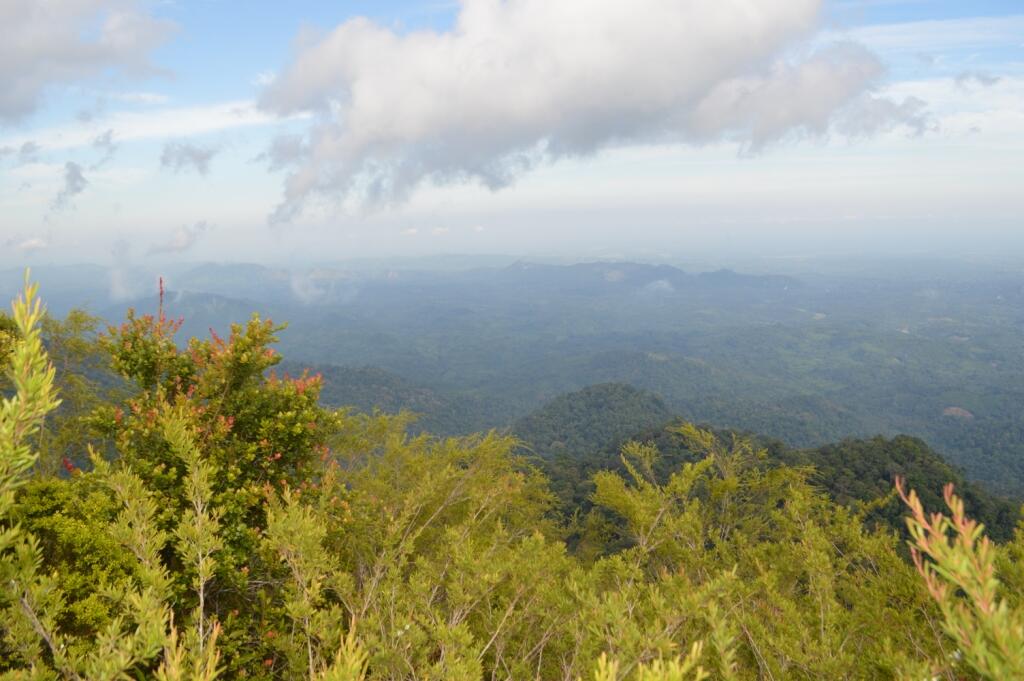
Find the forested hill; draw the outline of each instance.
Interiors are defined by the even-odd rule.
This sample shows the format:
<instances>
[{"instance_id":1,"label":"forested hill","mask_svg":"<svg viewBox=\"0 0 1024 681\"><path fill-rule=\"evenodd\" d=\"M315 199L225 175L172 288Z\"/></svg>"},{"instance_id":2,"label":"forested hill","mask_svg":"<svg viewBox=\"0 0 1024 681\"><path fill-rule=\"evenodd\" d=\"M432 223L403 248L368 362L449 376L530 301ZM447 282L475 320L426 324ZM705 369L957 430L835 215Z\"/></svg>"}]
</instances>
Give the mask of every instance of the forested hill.
<instances>
[{"instance_id":1,"label":"forested hill","mask_svg":"<svg viewBox=\"0 0 1024 681\"><path fill-rule=\"evenodd\" d=\"M654 444L661 455L654 469L664 478L683 464L697 461L701 456L691 451L677 432L684 419L671 417L663 401L655 395L621 384L602 384L557 397L514 425L513 432L524 441L524 450L538 459L567 510L589 507L593 473L603 469L622 470L620 447L628 441ZM876 501L867 518L903 530L902 509L892 490L895 478L902 475L919 493L927 505L938 506L942 504L942 487L952 482L972 515L985 523L992 537L1008 540L1021 516L1020 506L965 478L963 471L949 464L920 438L906 436L848 439L814 448L791 448L778 440L750 434L767 455L763 465L806 467L813 469L810 480L839 504L852 507ZM734 433L719 431L724 438L734 437Z\"/></svg>"},{"instance_id":2,"label":"forested hill","mask_svg":"<svg viewBox=\"0 0 1024 681\"><path fill-rule=\"evenodd\" d=\"M591 453L617 446L638 432L662 425L671 417L671 412L660 397L625 384L609 383L587 387L582 390L557 397L535 412L517 421L512 427L512 433L521 439L537 454L546 458L561 456L585 458Z\"/></svg>"}]
</instances>

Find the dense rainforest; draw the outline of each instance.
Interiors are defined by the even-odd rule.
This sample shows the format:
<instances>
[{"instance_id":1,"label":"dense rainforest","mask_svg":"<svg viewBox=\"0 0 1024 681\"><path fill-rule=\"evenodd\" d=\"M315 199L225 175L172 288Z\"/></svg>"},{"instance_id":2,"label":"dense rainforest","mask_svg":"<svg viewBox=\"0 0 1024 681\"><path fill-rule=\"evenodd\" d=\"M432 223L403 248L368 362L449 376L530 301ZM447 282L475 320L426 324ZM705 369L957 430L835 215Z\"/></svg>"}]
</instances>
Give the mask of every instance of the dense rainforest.
<instances>
[{"instance_id":1,"label":"dense rainforest","mask_svg":"<svg viewBox=\"0 0 1024 681\"><path fill-rule=\"evenodd\" d=\"M514 435L492 432L448 438L410 431L412 416L326 407L324 375L283 369L275 344L281 327L255 316L224 334L185 340L161 303L154 315L135 314L102 331L95 317L76 311L62 320L45 315L33 286L28 286L9 317L0 317L0 360L6 365L0 426L0 671L7 678L120 679L639 679L1006 679L1024 676L1024 531L1013 529L1013 507L970 483L919 440L875 438L800 449L751 435L679 422L659 397L620 384L599 385L560 399L516 423ZM991 523L995 544L971 515Z\"/></svg>"}]
</instances>

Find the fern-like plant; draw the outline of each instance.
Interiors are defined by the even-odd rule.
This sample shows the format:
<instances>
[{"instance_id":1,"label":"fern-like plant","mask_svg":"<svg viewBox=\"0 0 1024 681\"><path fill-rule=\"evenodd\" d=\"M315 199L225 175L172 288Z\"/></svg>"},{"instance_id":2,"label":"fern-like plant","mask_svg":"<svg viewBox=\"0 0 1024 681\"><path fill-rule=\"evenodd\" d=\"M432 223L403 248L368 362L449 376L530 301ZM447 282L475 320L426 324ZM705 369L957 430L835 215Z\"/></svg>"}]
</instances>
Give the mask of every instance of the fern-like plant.
<instances>
[{"instance_id":1,"label":"fern-like plant","mask_svg":"<svg viewBox=\"0 0 1024 681\"><path fill-rule=\"evenodd\" d=\"M899 495L910 510L907 524L912 538L909 543L916 568L924 580L929 593L939 606L943 616L943 628L958 646L958 657L985 680L1024 679L1024 612L1011 607L1002 593L1002 586L996 572L996 548L984 533L984 526L966 516L962 499L955 494L951 483L944 487L944 499L950 515L936 512L927 514L914 490L907 491L903 480L898 478L896 484Z\"/></svg>"}]
</instances>

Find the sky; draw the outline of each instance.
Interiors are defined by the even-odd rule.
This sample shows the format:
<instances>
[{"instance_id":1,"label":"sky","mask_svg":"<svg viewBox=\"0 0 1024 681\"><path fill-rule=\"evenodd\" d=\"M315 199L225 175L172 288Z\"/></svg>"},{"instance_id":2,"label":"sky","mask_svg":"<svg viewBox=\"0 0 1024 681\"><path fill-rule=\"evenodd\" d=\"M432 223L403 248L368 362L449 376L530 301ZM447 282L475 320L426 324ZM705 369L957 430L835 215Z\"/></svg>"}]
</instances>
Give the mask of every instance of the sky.
<instances>
[{"instance_id":1,"label":"sky","mask_svg":"<svg viewBox=\"0 0 1024 681\"><path fill-rule=\"evenodd\" d=\"M1019 1L895 0L338 0L331 2L257 0L0 0L0 265L198 261L325 262L357 257L443 253L511 253L589 257L653 257L701 252L778 255L898 253L1024 255L1024 6Z\"/></svg>"}]
</instances>

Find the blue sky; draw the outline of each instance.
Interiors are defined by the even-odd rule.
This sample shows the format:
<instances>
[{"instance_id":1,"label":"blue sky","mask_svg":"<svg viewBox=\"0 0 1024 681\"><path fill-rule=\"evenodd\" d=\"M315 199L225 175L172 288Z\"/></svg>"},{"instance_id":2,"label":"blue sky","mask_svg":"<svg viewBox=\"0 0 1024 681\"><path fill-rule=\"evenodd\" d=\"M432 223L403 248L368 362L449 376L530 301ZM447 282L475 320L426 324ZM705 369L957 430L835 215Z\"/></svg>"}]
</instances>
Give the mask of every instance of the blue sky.
<instances>
[{"instance_id":1,"label":"blue sky","mask_svg":"<svg viewBox=\"0 0 1024 681\"><path fill-rule=\"evenodd\" d=\"M556 253L585 256L674 254L703 249L797 252L1013 252L1022 249L1024 165L1024 8L1018 3L911 0L765 0L752 14L741 0L701 3L530 0L279 2L85 0L73 3L14 0L0 38L0 95L0 263L136 260L333 260L356 256L442 252Z\"/></svg>"}]
</instances>

